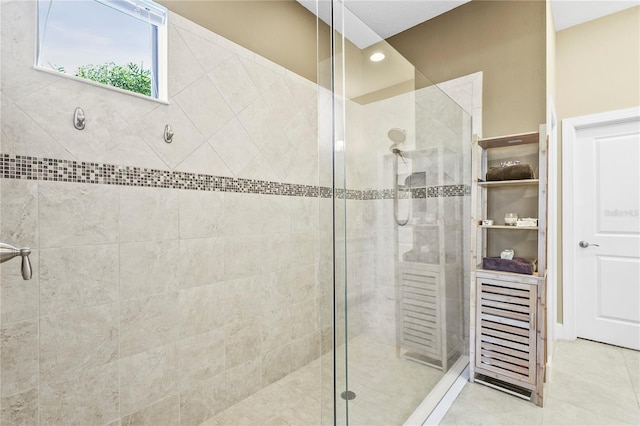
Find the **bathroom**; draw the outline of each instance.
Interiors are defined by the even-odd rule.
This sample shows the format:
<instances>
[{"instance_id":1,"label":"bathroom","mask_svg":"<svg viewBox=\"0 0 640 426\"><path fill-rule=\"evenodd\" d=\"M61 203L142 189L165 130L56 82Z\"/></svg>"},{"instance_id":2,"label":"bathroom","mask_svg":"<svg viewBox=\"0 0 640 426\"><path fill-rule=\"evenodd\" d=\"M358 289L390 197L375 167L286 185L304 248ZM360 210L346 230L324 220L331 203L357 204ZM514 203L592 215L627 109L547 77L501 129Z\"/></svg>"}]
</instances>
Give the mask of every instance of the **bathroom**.
<instances>
[{"instance_id":1,"label":"bathroom","mask_svg":"<svg viewBox=\"0 0 640 426\"><path fill-rule=\"evenodd\" d=\"M33 66L39 40L38 7L59 2L11 0L1 3L1 117L0 242L29 249L30 275L16 258L2 265L0 303L0 404L2 424L98 425L339 424L419 424L469 361L469 226L472 134L511 134L545 122L545 78L539 60L545 49L545 6L536 3L470 2L458 15L488 12L476 23L486 36L450 48L461 56L450 69L447 58L419 67L439 79L437 87L413 66L423 61L403 34L359 48L348 38L350 5L336 2L334 30L297 2L158 2L166 7L166 73L157 100L108 88ZM411 341L405 327L407 277L435 285L431 340ZM533 54L512 65L529 84L507 78L496 58L512 57L515 48L488 30L506 14L515 19L505 36L519 39ZM469 29L442 29L446 22L435 20L425 39L434 53L432 31L469 36ZM394 70L391 77L368 59L373 50L383 50ZM486 51L480 59L473 50Z\"/></svg>"},{"instance_id":2,"label":"bathroom","mask_svg":"<svg viewBox=\"0 0 640 426\"><path fill-rule=\"evenodd\" d=\"M162 103L33 68L38 2L15 1L2 3L2 145L4 178L2 182L2 242L31 248L32 279L23 281L17 259L2 265L2 424L199 424L223 413L232 425L241 420L240 404L274 384L306 409L287 421L329 425L348 404L338 396L349 387L358 397L349 403L353 422L389 392L416 388L411 400L401 403L402 412L388 411L395 423L407 418L441 376L443 370L396 356L394 263L396 234L388 191L393 181L388 129L405 128L404 151L416 150L440 143L417 118L416 108L428 109L434 122L439 108L448 111L451 130L442 123L443 132L460 150L470 133L470 116L434 87L424 89L420 103L410 90L390 102L346 103L345 148L336 147L335 163L344 165L345 175L331 175L332 148L318 143L329 92L317 84L171 11L167 20L167 102ZM396 369L426 378L422 385L399 381ZM80 107L84 129L74 128L75 110ZM348 195L331 198L332 181ZM462 315L455 327L457 341L462 344ZM171 144L162 139L167 124L173 134ZM388 375L375 373L390 357ZM461 250L462 233L455 233L458 243L447 250ZM462 205L447 207L460 219ZM462 298L462 269L455 273ZM462 300L450 300L461 316ZM375 151L364 148L367 140L375 141ZM414 71L405 60L403 75ZM349 348L351 359L339 358ZM457 183L462 184L462 162ZM55 19L55 1L49 19Z\"/></svg>"}]
</instances>

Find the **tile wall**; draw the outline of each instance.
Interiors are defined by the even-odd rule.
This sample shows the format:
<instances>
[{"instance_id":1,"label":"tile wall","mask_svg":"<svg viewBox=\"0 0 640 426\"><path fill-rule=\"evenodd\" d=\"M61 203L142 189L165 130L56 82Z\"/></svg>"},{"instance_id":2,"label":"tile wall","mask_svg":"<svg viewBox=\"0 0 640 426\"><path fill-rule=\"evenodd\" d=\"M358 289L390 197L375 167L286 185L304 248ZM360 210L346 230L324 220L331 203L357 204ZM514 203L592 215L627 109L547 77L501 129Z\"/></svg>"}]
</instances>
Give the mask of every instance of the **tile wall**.
<instances>
[{"instance_id":1,"label":"tile wall","mask_svg":"<svg viewBox=\"0 0 640 426\"><path fill-rule=\"evenodd\" d=\"M169 17L169 105L93 86L33 69L35 1L1 2L2 59L1 140L3 170L0 236L3 242L32 247L33 280L22 281L17 259L2 265L0 304L0 422L4 425L171 424L196 425L320 356L320 300L317 288L319 215L317 151L317 90L314 84L172 13ZM70 123L76 106L83 107L87 118L86 130L77 132ZM175 131L173 144L166 144L161 136L166 123Z\"/></svg>"},{"instance_id":2,"label":"tile wall","mask_svg":"<svg viewBox=\"0 0 640 426\"><path fill-rule=\"evenodd\" d=\"M0 301L0 404L2 424L197 424L320 356L322 343L331 341L331 201L326 188L331 179L318 166L318 115L324 111L314 84L172 13L169 18L169 106L34 70L35 2L12 0L1 3L1 106L2 200L0 234L4 242L33 248L34 279L22 282L17 260L2 265ZM427 120L438 116L441 105L417 102L414 94L394 100L404 107L349 105L353 143L348 151L347 249L335 262L348 257L349 338L364 332L395 340L394 259L397 254L390 194L390 159L386 134L390 127L421 128L414 119L427 109ZM78 132L70 123L76 106L84 108L88 127ZM174 143L166 145L161 136L166 123L175 131ZM422 139L409 135L409 147L421 148ZM343 316L344 300L337 313Z\"/></svg>"}]
</instances>

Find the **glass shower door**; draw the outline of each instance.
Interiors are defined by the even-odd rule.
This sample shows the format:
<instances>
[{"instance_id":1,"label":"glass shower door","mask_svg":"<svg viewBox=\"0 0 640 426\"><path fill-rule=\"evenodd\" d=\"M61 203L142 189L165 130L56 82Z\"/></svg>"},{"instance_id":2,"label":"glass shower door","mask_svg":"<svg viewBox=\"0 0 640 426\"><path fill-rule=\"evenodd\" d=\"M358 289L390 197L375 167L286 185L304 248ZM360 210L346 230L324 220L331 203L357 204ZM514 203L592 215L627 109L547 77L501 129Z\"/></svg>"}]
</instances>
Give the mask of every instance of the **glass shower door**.
<instances>
[{"instance_id":1,"label":"glass shower door","mask_svg":"<svg viewBox=\"0 0 640 426\"><path fill-rule=\"evenodd\" d=\"M324 280L326 299L330 301L334 327L331 339L332 366L325 366L325 376L333 374L334 393L325 392L324 413L332 412L335 424L401 425L414 413L449 370L461 371L468 361L468 293L469 285L468 238L471 132L471 115L420 73L387 43L379 38L366 46L358 41L354 25L367 26L349 7L349 2L318 2L330 12L329 29L324 33L328 46L319 49L320 72L327 79L319 84L329 97L324 104L326 123L331 129L320 141L320 153L331 176L331 199L324 216L331 215L332 265ZM369 58L377 52L386 55L382 62L374 62ZM330 424L329 418L323 415L323 424Z\"/></svg>"}]
</instances>

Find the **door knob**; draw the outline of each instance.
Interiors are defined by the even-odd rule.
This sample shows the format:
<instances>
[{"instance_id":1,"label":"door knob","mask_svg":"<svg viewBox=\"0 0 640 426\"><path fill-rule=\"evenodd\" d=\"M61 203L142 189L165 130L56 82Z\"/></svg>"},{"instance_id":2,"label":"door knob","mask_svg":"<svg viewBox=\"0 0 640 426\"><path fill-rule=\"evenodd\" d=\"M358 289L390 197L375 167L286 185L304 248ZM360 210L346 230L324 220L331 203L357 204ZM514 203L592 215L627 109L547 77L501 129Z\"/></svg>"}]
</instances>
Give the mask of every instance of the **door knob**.
<instances>
[{"instance_id":1,"label":"door knob","mask_svg":"<svg viewBox=\"0 0 640 426\"><path fill-rule=\"evenodd\" d=\"M591 246L599 247L599 245L597 244L590 244L590 243L583 240L579 242L579 246L582 248L587 248Z\"/></svg>"}]
</instances>

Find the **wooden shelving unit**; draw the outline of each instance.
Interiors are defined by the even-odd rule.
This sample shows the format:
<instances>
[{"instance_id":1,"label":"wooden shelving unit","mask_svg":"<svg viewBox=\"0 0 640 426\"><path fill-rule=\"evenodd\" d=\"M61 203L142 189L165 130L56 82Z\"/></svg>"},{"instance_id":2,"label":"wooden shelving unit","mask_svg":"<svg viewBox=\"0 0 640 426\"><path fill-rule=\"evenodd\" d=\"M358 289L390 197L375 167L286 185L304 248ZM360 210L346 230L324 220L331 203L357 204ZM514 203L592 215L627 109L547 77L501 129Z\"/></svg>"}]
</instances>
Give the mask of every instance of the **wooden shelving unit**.
<instances>
[{"instance_id":1,"label":"wooden shelving unit","mask_svg":"<svg viewBox=\"0 0 640 426\"><path fill-rule=\"evenodd\" d=\"M497 225L479 225L480 228L489 229L500 229L515 230L513 231L520 230L537 230L540 228L536 226L535 227L527 226L519 226Z\"/></svg>"},{"instance_id":2,"label":"wooden shelving unit","mask_svg":"<svg viewBox=\"0 0 640 426\"><path fill-rule=\"evenodd\" d=\"M473 156L474 183L472 187L472 199L473 213L471 231L471 323L471 347L470 379L503 389L508 392L528 395L532 402L542 407L545 371L546 347L546 203L547 199L546 164L547 138L544 124L539 132L484 139L474 139ZM482 258L489 256L500 256L500 249L490 244L493 233L502 233L499 241L518 241L518 236L527 235L528 240L534 239L532 253L515 254L520 257L536 257L538 270L531 275L482 269ZM503 191L503 197L526 197L530 206L524 214L538 219L538 226L482 225L482 220L500 210L500 206L491 205L501 198L490 191ZM533 179L498 181L486 181L485 177L493 155L501 159L511 155L516 159L520 156L536 159L537 178ZM509 199L509 206L519 205L517 199ZM525 231L534 235L519 233L515 231Z\"/></svg>"},{"instance_id":3,"label":"wooden shelving unit","mask_svg":"<svg viewBox=\"0 0 640 426\"><path fill-rule=\"evenodd\" d=\"M534 186L539 184L539 179L528 179L524 180L517 180L495 181L485 181L477 180L477 184L482 187L487 187L510 186L527 186L534 185Z\"/></svg>"}]
</instances>

